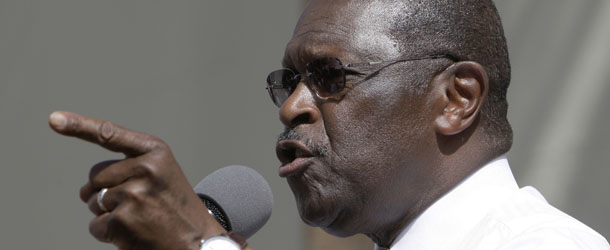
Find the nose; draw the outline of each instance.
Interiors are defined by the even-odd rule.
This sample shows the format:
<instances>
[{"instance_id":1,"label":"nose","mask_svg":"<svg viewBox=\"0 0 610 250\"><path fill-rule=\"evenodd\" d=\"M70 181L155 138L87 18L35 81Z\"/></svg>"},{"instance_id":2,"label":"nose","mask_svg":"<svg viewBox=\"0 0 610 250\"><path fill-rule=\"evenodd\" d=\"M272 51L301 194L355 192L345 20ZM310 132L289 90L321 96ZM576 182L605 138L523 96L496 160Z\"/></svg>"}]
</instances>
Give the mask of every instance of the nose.
<instances>
[{"instance_id":1,"label":"nose","mask_svg":"<svg viewBox=\"0 0 610 250\"><path fill-rule=\"evenodd\" d=\"M283 104L279 113L281 122L287 127L293 128L303 124L314 124L320 117L320 111L317 106L313 94L307 86L303 83L299 83L294 91Z\"/></svg>"}]
</instances>

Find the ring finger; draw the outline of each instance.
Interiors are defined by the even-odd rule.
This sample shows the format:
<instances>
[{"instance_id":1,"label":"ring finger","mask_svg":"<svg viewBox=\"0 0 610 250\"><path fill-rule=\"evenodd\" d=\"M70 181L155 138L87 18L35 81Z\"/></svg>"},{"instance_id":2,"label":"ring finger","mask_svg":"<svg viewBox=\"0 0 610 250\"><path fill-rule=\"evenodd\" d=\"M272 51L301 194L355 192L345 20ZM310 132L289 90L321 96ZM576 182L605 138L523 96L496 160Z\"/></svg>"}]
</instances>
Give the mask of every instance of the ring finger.
<instances>
[{"instance_id":1,"label":"ring finger","mask_svg":"<svg viewBox=\"0 0 610 250\"><path fill-rule=\"evenodd\" d=\"M110 187L112 188L103 189L99 191L90 196L88 202L88 206L91 212L97 216L101 215L107 212L114 210L118 204L118 199L117 195L118 187ZM106 191L100 198L100 193L104 190ZM106 210L105 210L100 207L100 203L101 203Z\"/></svg>"}]
</instances>

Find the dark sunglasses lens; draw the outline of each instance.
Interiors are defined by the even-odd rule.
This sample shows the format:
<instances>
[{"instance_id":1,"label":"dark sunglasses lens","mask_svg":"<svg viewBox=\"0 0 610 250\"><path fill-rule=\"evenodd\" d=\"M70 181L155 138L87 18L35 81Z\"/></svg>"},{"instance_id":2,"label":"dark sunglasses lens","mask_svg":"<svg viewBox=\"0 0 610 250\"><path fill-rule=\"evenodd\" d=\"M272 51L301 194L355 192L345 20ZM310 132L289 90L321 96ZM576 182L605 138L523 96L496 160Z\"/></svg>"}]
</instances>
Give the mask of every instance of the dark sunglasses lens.
<instances>
[{"instance_id":1,"label":"dark sunglasses lens","mask_svg":"<svg viewBox=\"0 0 610 250\"><path fill-rule=\"evenodd\" d=\"M336 58L322 58L309 63L306 68L309 79L320 96L325 97L341 92L345 86L345 72L342 63Z\"/></svg>"},{"instance_id":2,"label":"dark sunglasses lens","mask_svg":"<svg viewBox=\"0 0 610 250\"><path fill-rule=\"evenodd\" d=\"M279 108L294 90L300 78L292 70L286 69L280 69L282 70L277 70L270 73L267 78L267 88L269 93L272 100Z\"/></svg>"},{"instance_id":3,"label":"dark sunglasses lens","mask_svg":"<svg viewBox=\"0 0 610 250\"><path fill-rule=\"evenodd\" d=\"M290 92L285 89L270 89L270 93L272 97L273 102L277 105L275 106L281 107L282 105L288 98L291 94L291 92Z\"/></svg>"}]
</instances>

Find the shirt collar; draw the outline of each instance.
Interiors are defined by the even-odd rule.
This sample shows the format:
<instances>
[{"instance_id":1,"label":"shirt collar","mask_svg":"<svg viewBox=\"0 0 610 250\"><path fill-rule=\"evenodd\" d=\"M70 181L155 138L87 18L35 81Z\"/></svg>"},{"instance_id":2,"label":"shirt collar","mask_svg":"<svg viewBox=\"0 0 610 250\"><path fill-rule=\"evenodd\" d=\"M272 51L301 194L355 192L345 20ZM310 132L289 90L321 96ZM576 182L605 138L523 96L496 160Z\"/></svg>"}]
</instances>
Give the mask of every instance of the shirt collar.
<instances>
[{"instance_id":1,"label":"shirt collar","mask_svg":"<svg viewBox=\"0 0 610 250\"><path fill-rule=\"evenodd\" d=\"M491 161L476 171L436 201L406 227L396 238L390 249L403 249L436 250L441 249L458 241L485 216L487 211L497 202L510 192L518 190L518 186L514 178L507 160L504 155ZM375 249L384 249L377 247L375 244Z\"/></svg>"}]
</instances>

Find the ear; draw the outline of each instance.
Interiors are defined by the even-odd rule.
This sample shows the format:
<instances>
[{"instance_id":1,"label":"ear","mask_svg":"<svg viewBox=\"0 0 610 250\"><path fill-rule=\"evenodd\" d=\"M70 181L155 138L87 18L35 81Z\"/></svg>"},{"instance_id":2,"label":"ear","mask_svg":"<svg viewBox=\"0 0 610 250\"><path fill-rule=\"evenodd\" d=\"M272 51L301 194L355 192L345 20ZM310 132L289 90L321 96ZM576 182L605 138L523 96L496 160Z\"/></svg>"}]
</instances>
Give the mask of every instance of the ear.
<instances>
[{"instance_id":1,"label":"ear","mask_svg":"<svg viewBox=\"0 0 610 250\"><path fill-rule=\"evenodd\" d=\"M434 124L437 133L448 136L458 134L471 126L476 119L487 95L489 84L487 73L483 66L478 63L470 61L457 62L435 77L433 85L436 87L437 98L436 102L440 105L434 105L439 108Z\"/></svg>"}]
</instances>

